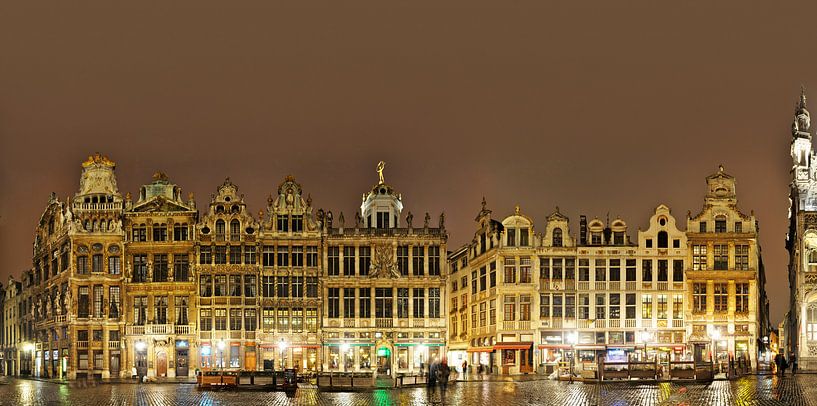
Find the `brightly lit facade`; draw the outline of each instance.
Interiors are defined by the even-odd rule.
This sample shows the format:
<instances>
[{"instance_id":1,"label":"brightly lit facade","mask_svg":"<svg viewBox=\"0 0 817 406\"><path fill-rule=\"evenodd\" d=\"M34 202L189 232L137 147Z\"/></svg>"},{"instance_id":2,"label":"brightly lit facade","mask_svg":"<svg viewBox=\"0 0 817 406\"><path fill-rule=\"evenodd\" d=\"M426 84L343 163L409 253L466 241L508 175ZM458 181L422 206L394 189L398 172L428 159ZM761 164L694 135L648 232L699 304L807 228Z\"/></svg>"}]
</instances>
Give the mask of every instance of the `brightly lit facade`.
<instances>
[{"instance_id":1,"label":"brightly lit facade","mask_svg":"<svg viewBox=\"0 0 817 406\"><path fill-rule=\"evenodd\" d=\"M413 224L413 214L402 215L402 196L383 180L381 164L379 182L363 195L360 211L355 214L354 222L347 223L342 213L334 220L331 212L319 212L318 216L325 229L326 236L323 251L322 295L324 299L322 331L324 348L322 362L324 371L376 371L381 374L389 374L418 372L431 362L445 356L445 309L446 247L447 235L442 214L437 227L430 226L430 216L426 214L422 225Z\"/></svg>"}]
</instances>

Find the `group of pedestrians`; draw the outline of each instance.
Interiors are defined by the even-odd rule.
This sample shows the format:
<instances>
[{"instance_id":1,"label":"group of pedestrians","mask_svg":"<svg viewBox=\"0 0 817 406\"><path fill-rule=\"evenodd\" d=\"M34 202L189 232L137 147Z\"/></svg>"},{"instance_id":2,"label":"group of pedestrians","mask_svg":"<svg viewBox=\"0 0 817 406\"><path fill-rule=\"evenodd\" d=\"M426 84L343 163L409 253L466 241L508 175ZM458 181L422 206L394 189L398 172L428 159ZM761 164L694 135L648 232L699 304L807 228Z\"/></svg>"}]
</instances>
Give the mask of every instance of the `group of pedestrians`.
<instances>
[{"instance_id":1,"label":"group of pedestrians","mask_svg":"<svg viewBox=\"0 0 817 406\"><path fill-rule=\"evenodd\" d=\"M798 364L796 355L792 354L787 359L783 353L777 353L774 358L774 364L776 369L775 373L781 376L785 375L785 371L790 367L792 368L792 374L796 374L798 369Z\"/></svg>"}]
</instances>

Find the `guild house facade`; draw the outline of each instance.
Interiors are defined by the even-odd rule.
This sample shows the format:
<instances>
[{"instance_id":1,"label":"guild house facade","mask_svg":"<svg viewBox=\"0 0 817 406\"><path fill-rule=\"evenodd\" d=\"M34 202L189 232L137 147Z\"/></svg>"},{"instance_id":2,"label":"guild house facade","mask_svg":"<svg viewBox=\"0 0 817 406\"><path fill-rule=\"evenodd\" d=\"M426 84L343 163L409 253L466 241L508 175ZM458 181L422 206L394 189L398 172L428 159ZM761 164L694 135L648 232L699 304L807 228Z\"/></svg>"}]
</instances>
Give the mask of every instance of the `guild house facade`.
<instances>
[{"instance_id":1,"label":"guild house facade","mask_svg":"<svg viewBox=\"0 0 817 406\"><path fill-rule=\"evenodd\" d=\"M425 372L431 363L445 359L460 370L465 362L474 369L500 374L547 373L568 359L590 371L598 360L703 360L746 355L754 363L769 325L756 218L737 209L734 178L721 169L707 179L708 188L702 212L686 219L686 230L681 230L669 208L660 204L636 232L622 219L579 217L578 230L557 207L540 225L519 205L496 219L483 199L472 241L449 253L445 216L426 213L416 222L395 186L385 181L383 163L379 163L374 184L363 193L359 208L348 221L342 212L314 208L312 198L291 175L274 185L264 208L253 216L238 188L229 178L216 188L205 207L199 209L192 195L184 196L181 187L160 171L133 196L118 191L113 161L97 153L81 163L80 190L64 201L52 194L35 229L32 267L3 289L3 365L5 373L57 378L193 377L197 370L273 370L290 367L302 372L373 372L389 376Z\"/></svg>"}]
</instances>

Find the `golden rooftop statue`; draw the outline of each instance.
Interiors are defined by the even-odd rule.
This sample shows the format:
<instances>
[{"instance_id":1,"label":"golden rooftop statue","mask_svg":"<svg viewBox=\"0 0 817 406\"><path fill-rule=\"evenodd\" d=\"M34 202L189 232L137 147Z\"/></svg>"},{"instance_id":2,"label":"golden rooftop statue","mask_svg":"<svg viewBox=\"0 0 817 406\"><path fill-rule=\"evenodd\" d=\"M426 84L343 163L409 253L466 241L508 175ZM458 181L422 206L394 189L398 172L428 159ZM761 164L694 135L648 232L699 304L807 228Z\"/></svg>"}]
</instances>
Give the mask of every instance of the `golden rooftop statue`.
<instances>
[{"instance_id":1,"label":"golden rooftop statue","mask_svg":"<svg viewBox=\"0 0 817 406\"><path fill-rule=\"evenodd\" d=\"M380 161L377 166L376 171L378 172L379 176L379 184L383 184L384 182L384 178L383 171L385 166L385 162L384 161Z\"/></svg>"},{"instance_id":2,"label":"golden rooftop statue","mask_svg":"<svg viewBox=\"0 0 817 406\"><path fill-rule=\"evenodd\" d=\"M107 157L102 155L98 151L93 155L89 156L87 160L82 163L83 168L96 164L106 165L107 166L114 167L116 164Z\"/></svg>"}]
</instances>

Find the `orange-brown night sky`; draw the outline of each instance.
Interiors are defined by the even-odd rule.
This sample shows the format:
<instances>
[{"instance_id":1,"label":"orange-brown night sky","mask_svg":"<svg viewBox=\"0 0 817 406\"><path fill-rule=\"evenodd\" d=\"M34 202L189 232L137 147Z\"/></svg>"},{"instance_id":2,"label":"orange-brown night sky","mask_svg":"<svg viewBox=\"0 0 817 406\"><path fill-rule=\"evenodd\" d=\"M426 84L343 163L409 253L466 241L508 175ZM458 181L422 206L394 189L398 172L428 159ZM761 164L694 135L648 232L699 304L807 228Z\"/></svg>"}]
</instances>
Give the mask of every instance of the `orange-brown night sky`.
<instances>
[{"instance_id":1,"label":"orange-brown night sky","mask_svg":"<svg viewBox=\"0 0 817 406\"><path fill-rule=\"evenodd\" d=\"M77 191L82 160L97 150L117 162L119 191L134 193L160 169L187 192L194 192L201 210L226 176L231 176L255 214L285 176L292 173L319 207L352 216L363 194L377 181L376 162L386 160L385 179L403 194L404 205L420 219L427 210L435 223L440 211L445 211L451 250L472 239L482 196L497 217L510 214L517 203L543 231L545 217L558 205L570 218L574 236L580 214L625 219L632 239L660 202L669 205L680 222L702 207L706 177L721 165L736 178L740 209L758 215L773 323L780 321L789 303L784 242L787 226L790 126L801 83L817 105L817 2L681 2L601 1L564 2L542 1L409 2L405 1L339 2L6 2L0 9L0 279L30 267L33 231L52 190L63 199Z\"/></svg>"}]
</instances>

